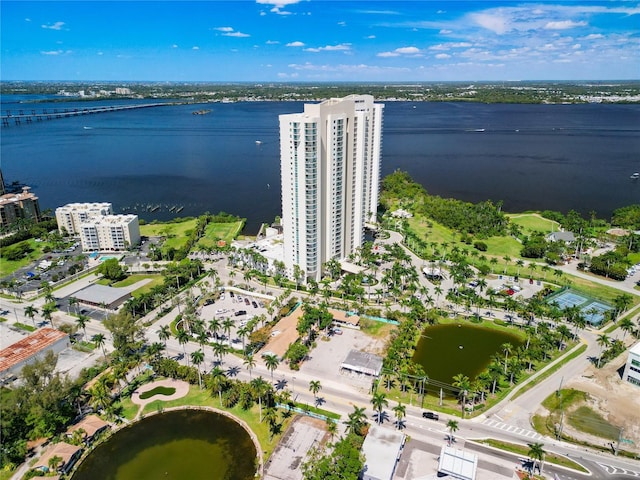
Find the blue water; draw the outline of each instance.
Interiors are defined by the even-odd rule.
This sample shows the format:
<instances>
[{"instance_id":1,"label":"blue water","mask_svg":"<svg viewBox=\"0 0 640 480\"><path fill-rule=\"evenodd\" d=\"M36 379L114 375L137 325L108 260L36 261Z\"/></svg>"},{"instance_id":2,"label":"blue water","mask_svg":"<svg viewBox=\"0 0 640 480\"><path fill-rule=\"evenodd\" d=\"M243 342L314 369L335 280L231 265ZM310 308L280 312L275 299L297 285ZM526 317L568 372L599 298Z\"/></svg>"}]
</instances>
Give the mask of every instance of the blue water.
<instances>
[{"instance_id":1,"label":"blue water","mask_svg":"<svg viewBox=\"0 0 640 480\"><path fill-rule=\"evenodd\" d=\"M69 202L111 201L116 211L130 211L145 219L176 217L175 209L182 207L179 216L225 211L248 218L247 233L256 233L260 223L280 214L280 180L278 114L303 111L302 102L248 102L151 108L84 116L2 127L1 149L2 169L6 182L17 180L31 185L45 208L54 208ZM640 105L488 105L484 104L387 102L385 106L382 175L398 169L406 170L431 193L471 201L502 200L506 211L520 211L530 209L577 210L586 215L592 211L606 219L615 208L640 202L640 182L628 179L630 174L640 170ZM2 114L7 110L86 107L97 103L57 104L18 104L18 97L3 96ZM191 115L201 107L213 110L209 115Z\"/></svg>"}]
</instances>

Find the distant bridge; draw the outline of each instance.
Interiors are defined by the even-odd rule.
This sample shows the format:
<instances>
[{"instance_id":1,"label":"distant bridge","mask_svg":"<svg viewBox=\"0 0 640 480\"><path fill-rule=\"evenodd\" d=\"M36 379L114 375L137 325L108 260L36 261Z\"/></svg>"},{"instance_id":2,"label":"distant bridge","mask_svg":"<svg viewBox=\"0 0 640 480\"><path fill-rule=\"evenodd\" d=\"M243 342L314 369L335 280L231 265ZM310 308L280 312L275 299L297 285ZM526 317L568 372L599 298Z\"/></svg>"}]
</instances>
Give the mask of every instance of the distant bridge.
<instances>
[{"instance_id":1,"label":"distant bridge","mask_svg":"<svg viewBox=\"0 0 640 480\"><path fill-rule=\"evenodd\" d=\"M2 126L19 125L23 123L31 123L34 121L39 121L102 113L164 106L177 105L181 103L164 102L166 103L152 103L144 104L103 106L79 108L50 108L38 110L34 109L18 109L17 111L7 110L0 116Z\"/></svg>"}]
</instances>

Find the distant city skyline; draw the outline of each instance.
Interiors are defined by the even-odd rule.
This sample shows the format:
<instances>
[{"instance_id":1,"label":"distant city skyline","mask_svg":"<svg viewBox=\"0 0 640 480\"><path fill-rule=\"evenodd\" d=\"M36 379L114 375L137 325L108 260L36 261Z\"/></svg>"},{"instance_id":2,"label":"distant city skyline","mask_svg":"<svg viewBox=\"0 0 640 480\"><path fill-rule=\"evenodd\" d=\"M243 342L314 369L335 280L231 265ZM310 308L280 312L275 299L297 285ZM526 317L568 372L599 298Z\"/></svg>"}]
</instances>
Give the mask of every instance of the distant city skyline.
<instances>
[{"instance_id":1,"label":"distant city skyline","mask_svg":"<svg viewBox=\"0 0 640 480\"><path fill-rule=\"evenodd\" d=\"M638 79L640 71L640 2L588 0L524 2L500 1L326 1L304 0L211 1L180 2L172 1L103 2L81 1L8 1L0 2L1 80L52 80L266 82L286 81L309 82L354 81L396 82L411 81L581 80Z\"/></svg>"}]
</instances>

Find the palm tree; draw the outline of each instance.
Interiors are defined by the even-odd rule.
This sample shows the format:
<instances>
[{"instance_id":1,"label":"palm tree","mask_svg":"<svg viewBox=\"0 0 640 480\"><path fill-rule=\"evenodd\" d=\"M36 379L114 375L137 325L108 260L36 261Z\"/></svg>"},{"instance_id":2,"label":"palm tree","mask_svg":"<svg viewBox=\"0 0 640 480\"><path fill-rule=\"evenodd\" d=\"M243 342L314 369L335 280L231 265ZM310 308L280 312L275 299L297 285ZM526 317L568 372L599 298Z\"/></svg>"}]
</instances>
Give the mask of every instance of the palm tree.
<instances>
[{"instance_id":1,"label":"palm tree","mask_svg":"<svg viewBox=\"0 0 640 480\"><path fill-rule=\"evenodd\" d=\"M252 370L256 365L256 361L252 354L246 354L243 363L243 365L248 369L251 380Z\"/></svg>"},{"instance_id":2,"label":"palm tree","mask_svg":"<svg viewBox=\"0 0 640 480\"><path fill-rule=\"evenodd\" d=\"M541 476L543 467L544 459L546 453L543 448L545 444L539 443L533 443L528 445L530 449L528 452L529 457L533 460L539 460L539 472Z\"/></svg>"},{"instance_id":3,"label":"palm tree","mask_svg":"<svg viewBox=\"0 0 640 480\"><path fill-rule=\"evenodd\" d=\"M96 346L101 348L105 359L106 362L107 360L106 354L104 346L106 339L104 334L100 333L93 335L91 339L94 343Z\"/></svg>"},{"instance_id":4,"label":"palm tree","mask_svg":"<svg viewBox=\"0 0 640 480\"><path fill-rule=\"evenodd\" d=\"M36 326L34 318L38 311L33 305L29 305L25 307L24 312L25 316L28 316L32 321L34 325L34 327Z\"/></svg>"},{"instance_id":5,"label":"palm tree","mask_svg":"<svg viewBox=\"0 0 640 480\"><path fill-rule=\"evenodd\" d=\"M513 350L513 345L507 342L502 345L501 348L505 354L504 372L506 375L507 369L507 362L509 353Z\"/></svg>"},{"instance_id":6,"label":"palm tree","mask_svg":"<svg viewBox=\"0 0 640 480\"><path fill-rule=\"evenodd\" d=\"M83 336L83 341L86 341L86 326L90 319L87 315L83 314L79 314L76 320L76 324L77 324L79 328L82 328L84 333Z\"/></svg>"},{"instance_id":7,"label":"palm tree","mask_svg":"<svg viewBox=\"0 0 640 480\"><path fill-rule=\"evenodd\" d=\"M326 430L330 437L330 442L334 439L338 432L337 423L332 419L328 417L326 419Z\"/></svg>"},{"instance_id":8,"label":"palm tree","mask_svg":"<svg viewBox=\"0 0 640 480\"><path fill-rule=\"evenodd\" d=\"M397 419L396 424L398 429L400 429L401 428L402 420L406 415L406 406L399 402L397 405L392 408L394 412Z\"/></svg>"},{"instance_id":9,"label":"palm tree","mask_svg":"<svg viewBox=\"0 0 640 480\"><path fill-rule=\"evenodd\" d=\"M348 420L344 422L347 427L347 432L356 433L354 434L361 435L362 433L362 429L366 422L366 417L365 408L354 405L354 411L348 415Z\"/></svg>"},{"instance_id":10,"label":"palm tree","mask_svg":"<svg viewBox=\"0 0 640 480\"><path fill-rule=\"evenodd\" d=\"M278 357L274 354L269 354L264 356L266 368L271 372L271 379L273 384L273 373L276 368L277 370L278 364L279 366L279 361Z\"/></svg>"},{"instance_id":11,"label":"palm tree","mask_svg":"<svg viewBox=\"0 0 640 480\"><path fill-rule=\"evenodd\" d=\"M264 379L260 376L255 379L251 380L250 384L252 389L254 393L257 397L259 402L259 420L262 424L262 405L261 401L263 396L266 392L270 386L266 381L265 383Z\"/></svg>"},{"instance_id":12,"label":"palm tree","mask_svg":"<svg viewBox=\"0 0 640 480\"><path fill-rule=\"evenodd\" d=\"M454 433L459 429L458 421L452 419L447 422L447 427L449 430L449 444L450 444L455 441L454 437Z\"/></svg>"},{"instance_id":13,"label":"palm tree","mask_svg":"<svg viewBox=\"0 0 640 480\"><path fill-rule=\"evenodd\" d=\"M381 392L375 392L372 398L371 402L374 408L378 413L378 424L382 423L382 412L384 407L389 405L388 401L386 398L386 394Z\"/></svg>"},{"instance_id":14,"label":"palm tree","mask_svg":"<svg viewBox=\"0 0 640 480\"><path fill-rule=\"evenodd\" d=\"M619 326L624 332L622 340L624 341L626 334L633 331L635 326L632 320L628 318L624 318L619 322ZM26 308L25 310L25 315L26 313Z\"/></svg>"},{"instance_id":15,"label":"palm tree","mask_svg":"<svg viewBox=\"0 0 640 480\"><path fill-rule=\"evenodd\" d=\"M225 373L220 367L216 365L210 372L210 385L212 392L217 391L219 397L220 405L222 408L222 400L221 393L224 386L227 378Z\"/></svg>"},{"instance_id":16,"label":"palm tree","mask_svg":"<svg viewBox=\"0 0 640 480\"><path fill-rule=\"evenodd\" d=\"M192 364L196 366L197 370L198 370L199 384L200 389L202 389L202 384L201 371L199 365L203 362L205 358L204 353L201 349L198 349L190 354Z\"/></svg>"},{"instance_id":17,"label":"palm tree","mask_svg":"<svg viewBox=\"0 0 640 480\"><path fill-rule=\"evenodd\" d=\"M79 300L75 297L74 296L70 296L68 299L68 305L74 307L75 312L77 315L77 305L79 304Z\"/></svg>"},{"instance_id":18,"label":"palm tree","mask_svg":"<svg viewBox=\"0 0 640 480\"><path fill-rule=\"evenodd\" d=\"M453 377L453 381L452 385L459 389L458 396L461 397L462 405L462 417L464 418L465 407L466 405L466 400L470 386L470 382L469 377L465 376L464 374L460 373Z\"/></svg>"},{"instance_id":19,"label":"palm tree","mask_svg":"<svg viewBox=\"0 0 640 480\"><path fill-rule=\"evenodd\" d=\"M213 352L216 357L218 357L218 360L219 364L222 360L222 357L226 354L228 350L227 345L224 344L220 342L216 341L217 342L213 342L212 347Z\"/></svg>"},{"instance_id":20,"label":"palm tree","mask_svg":"<svg viewBox=\"0 0 640 480\"><path fill-rule=\"evenodd\" d=\"M179 343L179 344L183 346L184 357L186 357L188 362L188 358L186 354L186 344L189 342L190 338L188 333L183 329L179 329L176 336Z\"/></svg>"},{"instance_id":21,"label":"palm tree","mask_svg":"<svg viewBox=\"0 0 640 480\"><path fill-rule=\"evenodd\" d=\"M601 333L596 340L598 344L600 347L600 354L598 358L597 367L600 368L600 365L604 350L604 347L610 345L610 338L605 334L607 333Z\"/></svg>"},{"instance_id":22,"label":"palm tree","mask_svg":"<svg viewBox=\"0 0 640 480\"><path fill-rule=\"evenodd\" d=\"M157 333L159 339L164 342L165 346L166 347L168 339L170 339L172 335L171 330L169 325L163 325L158 329L156 333Z\"/></svg>"},{"instance_id":23,"label":"palm tree","mask_svg":"<svg viewBox=\"0 0 640 480\"><path fill-rule=\"evenodd\" d=\"M314 400L316 404L318 403L317 394L322 388L321 384L319 380L313 380L309 382L309 390L314 396Z\"/></svg>"},{"instance_id":24,"label":"palm tree","mask_svg":"<svg viewBox=\"0 0 640 480\"><path fill-rule=\"evenodd\" d=\"M47 303L42 307L42 311L41 313L44 319L50 322L53 329L54 327L55 329L54 323L53 325L52 315L56 310L57 309L55 303Z\"/></svg>"}]
</instances>

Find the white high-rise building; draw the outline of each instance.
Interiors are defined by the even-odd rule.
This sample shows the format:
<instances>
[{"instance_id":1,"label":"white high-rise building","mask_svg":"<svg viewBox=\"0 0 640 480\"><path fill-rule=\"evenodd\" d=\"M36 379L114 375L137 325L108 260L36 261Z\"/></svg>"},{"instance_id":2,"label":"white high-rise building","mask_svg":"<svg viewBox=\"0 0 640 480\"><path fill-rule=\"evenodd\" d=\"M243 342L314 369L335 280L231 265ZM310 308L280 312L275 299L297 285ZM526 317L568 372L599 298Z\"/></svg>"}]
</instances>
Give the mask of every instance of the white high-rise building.
<instances>
[{"instance_id":1,"label":"white high-rise building","mask_svg":"<svg viewBox=\"0 0 640 480\"><path fill-rule=\"evenodd\" d=\"M140 243L140 232L138 216L131 214L125 215L111 215L99 216L82 223L80 227L80 237L83 251L122 251Z\"/></svg>"},{"instance_id":2,"label":"white high-rise building","mask_svg":"<svg viewBox=\"0 0 640 480\"><path fill-rule=\"evenodd\" d=\"M380 172L383 104L375 104L371 95L352 95L344 98L327 100L317 104L305 104L303 113L280 115L281 180L282 186L282 222L284 233L284 262L289 276L293 278L296 264L306 279L321 280L323 264L332 259L342 260L363 244L365 223L375 220L378 203Z\"/></svg>"},{"instance_id":3,"label":"white high-rise building","mask_svg":"<svg viewBox=\"0 0 640 480\"><path fill-rule=\"evenodd\" d=\"M82 223L94 219L92 218L113 214L112 204L107 202L102 203L72 203L56 208L55 214L59 230L63 233L63 229L70 235L80 235L80 227Z\"/></svg>"}]
</instances>

